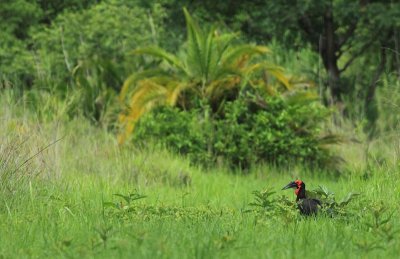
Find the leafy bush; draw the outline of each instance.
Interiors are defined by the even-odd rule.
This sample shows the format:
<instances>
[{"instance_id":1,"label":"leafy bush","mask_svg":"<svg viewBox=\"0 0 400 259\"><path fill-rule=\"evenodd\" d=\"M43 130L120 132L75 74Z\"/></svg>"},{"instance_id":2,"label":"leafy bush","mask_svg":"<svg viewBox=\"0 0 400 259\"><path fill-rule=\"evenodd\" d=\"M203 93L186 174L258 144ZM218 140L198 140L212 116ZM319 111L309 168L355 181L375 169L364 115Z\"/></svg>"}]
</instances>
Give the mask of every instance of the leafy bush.
<instances>
[{"instance_id":1,"label":"leafy bush","mask_svg":"<svg viewBox=\"0 0 400 259\"><path fill-rule=\"evenodd\" d=\"M138 144L143 144L149 141L153 141L157 144L163 145L174 151L187 156L194 162L203 164L208 163L210 159L207 154L207 137L205 132L201 130L202 122L198 120L201 118L200 112L194 110L190 112L182 111L177 108L171 107L161 107L144 116L139 122L134 134L132 141Z\"/></svg>"},{"instance_id":2,"label":"leafy bush","mask_svg":"<svg viewBox=\"0 0 400 259\"><path fill-rule=\"evenodd\" d=\"M327 117L327 110L317 103L304 104L290 104L279 97L269 97L266 102L258 104L253 100L240 100L227 104L225 108L225 117L221 120L219 120L216 129L216 142L215 147L217 155L224 157L229 164L238 165L245 168L256 162L267 162L281 165L285 163L293 161L306 162L314 164L319 164L327 155L325 151L319 146L320 123Z\"/></svg>"},{"instance_id":3,"label":"leafy bush","mask_svg":"<svg viewBox=\"0 0 400 259\"><path fill-rule=\"evenodd\" d=\"M173 108L163 107L144 117L139 123L135 132L133 141L143 143L152 139L176 152L189 156L192 161L206 165L223 164L244 169L249 168L252 164L262 162L278 165L284 165L291 162L299 162L317 166L329 167L333 157L327 148L327 144L331 144L338 140L333 136L321 137L321 124L329 114L328 110L316 102L290 102L282 97L269 97L265 100L248 95L235 101L229 102L224 105L224 110L215 116L210 122L206 122L198 110L188 112Z\"/></svg>"},{"instance_id":4,"label":"leafy bush","mask_svg":"<svg viewBox=\"0 0 400 259\"><path fill-rule=\"evenodd\" d=\"M311 198L315 198L319 199L322 203L322 206L323 212L332 217L337 216L344 216L350 213L349 212L349 211L344 208L353 200L358 196L360 195L360 193L350 192L338 202L336 201L335 194L324 186L319 186L318 188L309 192L307 192L307 197Z\"/></svg>"}]
</instances>

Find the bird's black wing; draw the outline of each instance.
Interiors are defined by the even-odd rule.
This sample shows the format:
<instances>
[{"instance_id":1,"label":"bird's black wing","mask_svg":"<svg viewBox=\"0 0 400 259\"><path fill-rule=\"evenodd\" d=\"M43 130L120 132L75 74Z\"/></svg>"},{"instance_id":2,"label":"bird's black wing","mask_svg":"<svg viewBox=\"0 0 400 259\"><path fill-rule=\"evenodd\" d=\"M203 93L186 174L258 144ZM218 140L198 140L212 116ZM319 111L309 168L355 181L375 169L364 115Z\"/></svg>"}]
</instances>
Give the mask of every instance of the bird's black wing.
<instances>
[{"instance_id":1,"label":"bird's black wing","mask_svg":"<svg viewBox=\"0 0 400 259\"><path fill-rule=\"evenodd\" d=\"M322 206L322 202L320 200L316 199L312 199L314 202L321 206Z\"/></svg>"},{"instance_id":2,"label":"bird's black wing","mask_svg":"<svg viewBox=\"0 0 400 259\"><path fill-rule=\"evenodd\" d=\"M298 204L301 214L308 215L316 214L318 211L320 205L321 207L321 203L319 200L315 199L301 199Z\"/></svg>"}]
</instances>

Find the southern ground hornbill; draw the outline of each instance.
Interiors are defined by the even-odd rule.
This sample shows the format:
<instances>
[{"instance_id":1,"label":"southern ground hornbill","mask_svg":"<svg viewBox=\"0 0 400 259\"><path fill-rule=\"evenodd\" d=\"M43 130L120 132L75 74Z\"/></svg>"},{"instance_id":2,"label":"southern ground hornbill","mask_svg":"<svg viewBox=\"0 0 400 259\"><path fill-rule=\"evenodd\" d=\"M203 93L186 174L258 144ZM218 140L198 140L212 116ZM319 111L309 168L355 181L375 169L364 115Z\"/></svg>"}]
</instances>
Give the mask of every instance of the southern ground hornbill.
<instances>
[{"instance_id":1,"label":"southern ground hornbill","mask_svg":"<svg viewBox=\"0 0 400 259\"><path fill-rule=\"evenodd\" d=\"M297 196L296 201L301 214L306 215L312 215L317 213L319 208L320 205L321 207L321 203L322 202L317 199L309 198L306 197L306 191L305 184L304 182L300 180L296 180L296 181L291 182L281 189L284 190L291 188L294 188L296 196Z\"/></svg>"}]
</instances>

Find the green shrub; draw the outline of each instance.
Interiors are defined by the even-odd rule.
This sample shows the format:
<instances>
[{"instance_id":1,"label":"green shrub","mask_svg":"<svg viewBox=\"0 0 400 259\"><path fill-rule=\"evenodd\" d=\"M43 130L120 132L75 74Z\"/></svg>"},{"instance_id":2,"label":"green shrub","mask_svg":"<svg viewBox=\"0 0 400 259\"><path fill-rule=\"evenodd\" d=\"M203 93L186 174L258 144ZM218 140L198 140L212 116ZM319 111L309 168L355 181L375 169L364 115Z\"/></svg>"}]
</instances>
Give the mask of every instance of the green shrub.
<instances>
[{"instance_id":1,"label":"green shrub","mask_svg":"<svg viewBox=\"0 0 400 259\"><path fill-rule=\"evenodd\" d=\"M133 142L137 144L144 144L150 141L155 144L166 146L168 148L177 153L188 156L193 162L197 163L204 164L210 161L207 155L207 136L201 128L202 126L200 121L201 115L198 110L186 111L179 110L178 108L164 106L156 109L152 112L144 116L139 122L133 136Z\"/></svg>"},{"instance_id":2,"label":"green shrub","mask_svg":"<svg viewBox=\"0 0 400 259\"><path fill-rule=\"evenodd\" d=\"M253 100L240 100L227 104L225 108L225 117L217 122L215 152L219 156L221 156L230 164L238 165L245 168L249 166L253 163L265 162L282 165L289 162L306 162L310 164L320 164L327 154L319 145L320 131L320 124L328 115L327 110L317 103L301 104L290 104L281 98L277 97L269 97L265 103L258 104Z\"/></svg>"},{"instance_id":3,"label":"green shrub","mask_svg":"<svg viewBox=\"0 0 400 259\"><path fill-rule=\"evenodd\" d=\"M290 102L282 97L269 97L264 100L250 96L246 96L225 104L223 111L215 115L211 121L211 125L207 125L202 119L202 115L197 110L188 112L173 108L164 107L155 111L141 119L135 131L133 141L137 143L144 143L152 139L178 153L189 156L192 161L204 165L224 164L233 167L246 169L255 163L267 163L277 165L286 165L291 163L298 162L314 166L330 167L334 157L327 147L331 144L336 142L337 138L333 136L322 136L321 123L327 118L329 111L317 102Z\"/></svg>"}]
</instances>

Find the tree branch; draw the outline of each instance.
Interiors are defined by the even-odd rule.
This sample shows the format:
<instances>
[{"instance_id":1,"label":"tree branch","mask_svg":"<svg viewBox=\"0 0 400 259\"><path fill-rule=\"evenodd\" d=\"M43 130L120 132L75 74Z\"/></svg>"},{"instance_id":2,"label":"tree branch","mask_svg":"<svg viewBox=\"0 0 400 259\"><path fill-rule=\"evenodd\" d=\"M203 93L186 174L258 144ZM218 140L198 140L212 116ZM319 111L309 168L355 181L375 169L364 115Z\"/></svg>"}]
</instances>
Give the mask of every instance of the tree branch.
<instances>
[{"instance_id":1,"label":"tree branch","mask_svg":"<svg viewBox=\"0 0 400 259\"><path fill-rule=\"evenodd\" d=\"M358 51L354 54L352 56L345 64L342 69L339 70L340 72L341 73L345 71L354 61L357 58L367 50L370 46L376 39L376 34L372 39L361 47L359 51Z\"/></svg>"},{"instance_id":2,"label":"tree branch","mask_svg":"<svg viewBox=\"0 0 400 259\"><path fill-rule=\"evenodd\" d=\"M338 45L338 49L340 49L343 45L347 43L347 42L354 33L357 27L358 22L358 18L357 20L353 22L344 34L340 37L339 38Z\"/></svg>"},{"instance_id":3,"label":"tree branch","mask_svg":"<svg viewBox=\"0 0 400 259\"><path fill-rule=\"evenodd\" d=\"M343 54L344 53L350 50L353 46L353 44L349 43L348 47L344 48L339 48L339 51L338 49L336 56L338 60Z\"/></svg>"}]
</instances>

